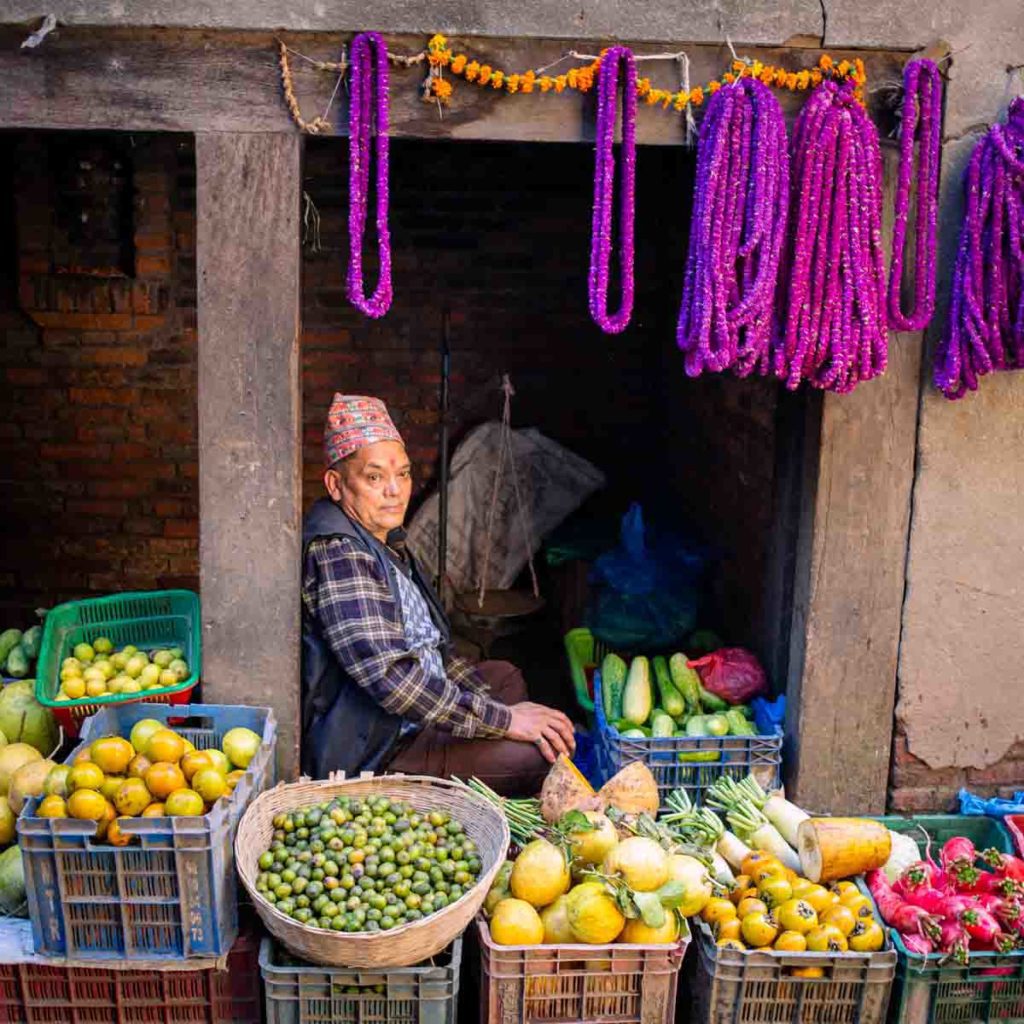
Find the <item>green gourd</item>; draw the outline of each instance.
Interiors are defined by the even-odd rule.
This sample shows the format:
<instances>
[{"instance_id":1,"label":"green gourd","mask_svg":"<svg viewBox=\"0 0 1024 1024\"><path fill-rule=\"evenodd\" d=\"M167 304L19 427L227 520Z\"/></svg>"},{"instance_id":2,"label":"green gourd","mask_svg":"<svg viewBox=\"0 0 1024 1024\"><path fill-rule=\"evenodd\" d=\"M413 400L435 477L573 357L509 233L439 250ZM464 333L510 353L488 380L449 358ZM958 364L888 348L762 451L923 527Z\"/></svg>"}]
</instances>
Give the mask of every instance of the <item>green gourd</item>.
<instances>
[{"instance_id":1,"label":"green gourd","mask_svg":"<svg viewBox=\"0 0 1024 1024\"><path fill-rule=\"evenodd\" d=\"M674 717L684 714L685 709L685 702L683 696L675 686L671 678L668 663L664 657L659 656L652 659L655 680L660 694L661 705L667 714Z\"/></svg>"},{"instance_id":2,"label":"green gourd","mask_svg":"<svg viewBox=\"0 0 1024 1024\"><path fill-rule=\"evenodd\" d=\"M636 726L642 726L649 718L653 709L651 670L649 660L643 655L634 658L630 666L622 700L622 716Z\"/></svg>"},{"instance_id":3,"label":"green gourd","mask_svg":"<svg viewBox=\"0 0 1024 1024\"><path fill-rule=\"evenodd\" d=\"M25 631L21 639L21 644L26 656L30 661L38 658L42 635L42 626L36 625Z\"/></svg>"},{"instance_id":4,"label":"green gourd","mask_svg":"<svg viewBox=\"0 0 1024 1024\"><path fill-rule=\"evenodd\" d=\"M604 656L601 668L601 692L606 721L610 723L616 722L623 717L622 702L627 672L627 666L623 659L612 651Z\"/></svg>"},{"instance_id":5,"label":"green gourd","mask_svg":"<svg viewBox=\"0 0 1024 1024\"><path fill-rule=\"evenodd\" d=\"M0 633L0 666L4 665L10 652L22 639L22 630L13 628Z\"/></svg>"}]
</instances>

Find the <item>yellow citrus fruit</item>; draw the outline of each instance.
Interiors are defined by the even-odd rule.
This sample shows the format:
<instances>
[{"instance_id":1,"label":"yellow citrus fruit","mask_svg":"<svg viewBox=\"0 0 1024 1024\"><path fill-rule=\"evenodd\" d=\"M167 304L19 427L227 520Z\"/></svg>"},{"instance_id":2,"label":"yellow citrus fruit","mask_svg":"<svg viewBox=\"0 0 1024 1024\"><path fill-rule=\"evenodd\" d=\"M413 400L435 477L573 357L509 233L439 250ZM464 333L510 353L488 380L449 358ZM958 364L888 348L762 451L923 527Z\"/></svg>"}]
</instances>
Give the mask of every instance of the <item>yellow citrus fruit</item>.
<instances>
[{"instance_id":1,"label":"yellow citrus fruit","mask_svg":"<svg viewBox=\"0 0 1024 1024\"><path fill-rule=\"evenodd\" d=\"M629 919L617 940L622 943L641 944L668 944L675 943L679 936L678 916L672 912L666 912L665 920L661 926L656 928L648 926L640 919Z\"/></svg>"},{"instance_id":2,"label":"yellow citrus fruit","mask_svg":"<svg viewBox=\"0 0 1024 1024\"><path fill-rule=\"evenodd\" d=\"M85 686L85 692L88 697L97 697L102 696L107 692L106 681L102 678L92 678L86 681Z\"/></svg>"},{"instance_id":3,"label":"yellow citrus fruit","mask_svg":"<svg viewBox=\"0 0 1024 1024\"><path fill-rule=\"evenodd\" d=\"M228 786L225 776L213 768L207 768L197 772L191 779L191 788L200 795L206 804L212 804L227 792Z\"/></svg>"},{"instance_id":4,"label":"yellow citrus fruit","mask_svg":"<svg viewBox=\"0 0 1024 1024\"><path fill-rule=\"evenodd\" d=\"M66 803L68 814L74 818L87 820L100 821L104 816L107 805L105 798L98 792L92 789L79 789L72 792Z\"/></svg>"},{"instance_id":5,"label":"yellow citrus fruit","mask_svg":"<svg viewBox=\"0 0 1024 1024\"><path fill-rule=\"evenodd\" d=\"M624 927L625 919L615 901L608 893L602 883L586 882L574 887L568 895L568 914L570 926L577 940L589 944L606 944L614 941Z\"/></svg>"},{"instance_id":6,"label":"yellow citrus fruit","mask_svg":"<svg viewBox=\"0 0 1024 1024\"><path fill-rule=\"evenodd\" d=\"M233 792L238 783L245 777L245 770L241 769L236 769L227 775L226 779L228 786L229 792Z\"/></svg>"},{"instance_id":7,"label":"yellow citrus fruit","mask_svg":"<svg viewBox=\"0 0 1024 1024\"><path fill-rule=\"evenodd\" d=\"M636 892L647 892L656 890L669 879L669 865L668 856L658 843L646 837L632 836L621 842L610 851L604 862L604 871L608 874L620 873L629 886Z\"/></svg>"},{"instance_id":8,"label":"yellow citrus fruit","mask_svg":"<svg viewBox=\"0 0 1024 1024\"><path fill-rule=\"evenodd\" d=\"M179 735L168 729L162 727L151 735L143 752L154 764L158 762L168 762L176 765L186 752L184 741Z\"/></svg>"},{"instance_id":9,"label":"yellow citrus fruit","mask_svg":"<svg viewBox=\"0 0 1024 1024\"><path fill-rule=\"evenodd\" d=\"M491 936L494 942L500 945L538 945L544 942L544 925L535 908L529 903L521 899L509 898L498 903L490 921Z\"/></svg>"},{"instance_id":10,"label":"yellow citrus fruit","mask_svg":"<svg viewBox=\"0 0 1024 1024\"><path fill-rule=\"evenodd\" d=\"M98 791L107 799L113 802L115 794L120 786L125 780L125 776L111 775L107 775Z\"/></svg>"},{"instance_id":11,"label":"yellow citrus fruit","mask_svg":"<svg viewBox=\"0 0 1024 1024\"><path fill-rule=\"evenodd\" d=\"M145 809L152 802L152 797L143 780L138 778L130 778L123 781L118 788L113 798L114 804L119 815L124 816L134 816L141 815Z\"/></svg>"},{"instance_id":12,"label":"yellow citrus fruit","mask_svg":"<svg viewBox=\"0 0 1024 1024\"><path fill-rule=\"evenodd\" d=\"M146 770L151 766L152 762L142 754L136 754L131 760L127 767L127 775L132 778L143 778Z\"/></svg>"},{"instance_id":13,"label":"yellow citrus fruit","mask_svg":"<svg viewBox=\"0 0 1024 1024\"><path fill-rule=\"evenodd\" d=\"M236 727L228 731L223 737L221 748L232 763L238 767L247 768L260 749L261 743L261 737L252 730L242 727Z\"/></svg>"},{"instance_id":14,"label":"yellow citrus fruit","mask_svg":"<svg viewBox=\"0 0 1024 1024\"><path fill-rule=\"evenodd\" d=\"M174 790L165 800L165 813L169 816L187 816L202 815L205 809L203 799L197 792L187 788Z\"/></svg>"},{"instance_id":15,"label":"yellow citrus fruit","mask_svg":"<svg viewBox=\"0 0 1024 1024\"><path fill-rule=\"evenodd\" d=\"M525 846L515 861L510 880L510 889L515 898L526 901L536 908L547 906L568 889L571 879L565 856L560 849L544 839L536 839Z\"/></svg>"},{"instance_id":16,"label":"yellow citrus fruit","mask_svg":"<svg viewBox=\"0 0 1024 1024\"><path fill-rule=\"evenodd\" d=\"M127 819L116 818L108 824L106 832L106 840L112 845L120 847L126 846L134 840L135 836L123 831L121 826L121 822Z\"/></svg>"},{"instance_id":17,"label":"yellow citrus fruit","mask_svg":"<svg viewBox=\"0 0 1024 1024\"><path fill-rule=\"evenodd\" d=\"M110 654L113 650L113 643L109 638L101 636L94 639L92 645L94 651L100 654Z\"/></svg>"},{"instance_id":18,"label":"yellow citrus fruit","mask_svg":"<svg viewBox=\"0 0 1024 1024\"><path fill-rule=\"evenodd\" d=\"M85 696L86 686L84 679L80 676L75 676L64 680L63 685L64 691L70 699L76 700Z\"/></svg>"},{"instance_id":19,"label":"yellow citrus fruit","mask_svg":"<svg viewBox=\"0 0 1024 1024\"><path fill-rule=\"evenodd\" d=\"M165 808L163 802L155 802L148 805L142 812L141 817L161 817L166 816Z\"/></svg>"},{"instance_id":20,"label":"yellow citrus fruit","mask_svg":"<svg viewBox=\"0 0 1024 1024\"><path fill-rule=\"evenodd\" d=\"M183 774L176 764L158 761L151 765L145 772L144 781L151 794L158 799L164 799L176 790L185 788L185 779Z\"/></svg>"},{"instance_id":21,"label":"yellow citrus fruit","mask_svg":"<svg viewBox=\"0 0 1024 1024\"><path fill-rule=\"evenodd\" d=\"M95 656L95 652L92 646L84 642L76 645L73 652L75 658L82 662L91 662Z\"/></svg>"},{"instance_id":22,"label":"yellow citrus fruit","mask_svg":"<svg viewBox=\"0 0 1024 1024\"><path fill-rule=\"evenodd\" d=\"M618 836L614 826L604 813L585 810L584 814L592 827L588 830L570 833L568 837L571 843L574 860L589 865L601 864L610 850L618 844Z\"/></svg>"},{"instance_id":23,"label":"yellow citrus fruit","mask_svg":"<svg viewBox=\"0 0 1024 1024\"><path fill-rule=\"evenodd\" d=\"M66 802L61 796L55 795L48 795L38 805L37 812L39 816L47 818L68 816L68 810Z\"/></svg>"},{"instance_id":24,"label":"yellow citrus fruit","mask_svg":"<svg viewBox=\"0 0 1024 1024\"><path fill-rule=\"evenodd\" d=\"M101 839L105 838L108 832L110 825L116 821L117 814L115 808L106 800L104 805L103 814L97 823L96 836Z\"/></svg>"},{"instance_id":25,"label":"yellow citrus fruit","mask_svg":"<svg viewBox=\"0 0 1024 1024\"><path fill-rule=\"evenodd\" d=\"M68 786L72 792L80 789L99 790L103 784L105 776L101 768L88 759L74 765L68 777Z\"/></svg>"},{"instance_id":26,"label":"yellow citrus fruit","mask_svg":"<svg viewBox=\"0 0 1024 1024\"><path fill-rule=\"evenodd\" d=\"M129 741L118 736L110 736L97 739L90 745L90 757L92 762L98 765L105 774L112 775L120 775L125 773L128 765L135 755L134 748Z\"/></svg>"},{"instance_id":27,"label":"yellow citrus fruit","mask_svg":"<svg viewBox=\"0 0 1024 1024\"><path fill-rule=\"evenodd\" d=\"M221 751L214 748L203 751L211 761L214 768L226 775L231 771L231 763L226 755Z\"/></svg>"},{"instance_id":28,"label":"yellow citrus fruit","mask_svg":"<svg viewBox=\"0 0 1024 1024\"><path fill-rule=\"evenodd\" d=\"M180 767L187 781L191 781L194 775L198 772L204 769L214 769L213 761L206 751L192 751L185 754L181 760Z\"/></svg>"},{"instance_id":29,"label":"yellow citrus fruit","mask_svg":"<svg viewBox=\"0 0 1024 1024\"><path fill-rule=\"evenodd\" d=\"M71 770L71 766L65 765L58 765L51 769L44 782L43 792L45 796L53 795L66 798L70 791L68 780Z\"/></svg>"},{"instance_id":30,"label":"yellow citrus fruit","mask_svg":"<svg viewBox=\"0 0 1024 1024\"><path fill-rule=\"evenodd\" d=\"M541 910L540 917L544 927L544 944L558 944L573 943L575 939L568 918L568 895L562 894L553 903Z\"/></svg>"},{"instance_id":31,"label":"yellow citrus fruit","mask_svg":"<svg viewBox=\"0 0 1024 1024\"><path fill-rule=\"evenodd\" d=\"M129 739L134 749L142 754L150 737L156 732L165 728L164 723L152 718L139 720L132 728Z\"/></svg>"}]
</instances>

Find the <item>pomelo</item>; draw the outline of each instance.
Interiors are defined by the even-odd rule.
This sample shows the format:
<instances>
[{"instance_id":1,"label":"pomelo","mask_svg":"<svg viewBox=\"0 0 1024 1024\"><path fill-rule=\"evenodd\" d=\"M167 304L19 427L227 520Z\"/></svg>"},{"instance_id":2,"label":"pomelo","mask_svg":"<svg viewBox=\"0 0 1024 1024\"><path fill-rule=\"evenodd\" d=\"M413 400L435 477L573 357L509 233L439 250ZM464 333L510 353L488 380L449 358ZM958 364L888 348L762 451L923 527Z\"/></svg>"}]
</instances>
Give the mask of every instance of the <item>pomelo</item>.
<instances>
[{"instance_id":1,"label":"pomelo","mask_svg":"<svg viewBox=\"0 0 1024 1024\"><path fill-rule=\"evenodd\" d=\"M0 795L8 795L13 776L17 770L27 763L42 760L42 755L35 747L23 742L14 742L0 750Z\"/></svg>"},{"instance_id":2,"label":"pomelo","mask_svg":"<svg viewBox=\"0 0 1024 1024\"><path fill-rule=\"evenodd\" d=\"M20 848L15 844L0 854L0 911L11 916L27 916L24 870Z\"/></svg>"},{"instance_id":3,"label":"pomelo","mask_svg":"<svg viewBox=\"0 0 1024 1024\"><path fill-rule=\"evenodd\" d=\"M39 704L35 698L35 681L26 679L5 686L0 694L0 729L9 743L25 743L35 747L44 757L52 752L57 744L58 732L55 720L49 709Z\"/></svg>"},{"instance_id":4,"label":"pomelo","mask_svg":"<svg viewBox=\"0 0 1024 1024\"><path fill-rule=\"evenodd\" d=\"M44 795L44 788L46 780L51 770L56 767L55 762L48 760L37 760L26 763L13 774L8 795L8 799L11 810L17 815L21 810L26 800L30 797L39 797Z\"/></svg>"},{"instance_id":5,"label":"pomelo","mask_svg":"<svg viewBox=\"0 0 1024 1024\"><path fill-rule=\"evenodd\" d=\"M253 730L241 727L237 727L228 731L225 735L222 742L222 750L233 765L240 768L247 768L260 749L261 739Z\"/></svg>"}]
</instances>

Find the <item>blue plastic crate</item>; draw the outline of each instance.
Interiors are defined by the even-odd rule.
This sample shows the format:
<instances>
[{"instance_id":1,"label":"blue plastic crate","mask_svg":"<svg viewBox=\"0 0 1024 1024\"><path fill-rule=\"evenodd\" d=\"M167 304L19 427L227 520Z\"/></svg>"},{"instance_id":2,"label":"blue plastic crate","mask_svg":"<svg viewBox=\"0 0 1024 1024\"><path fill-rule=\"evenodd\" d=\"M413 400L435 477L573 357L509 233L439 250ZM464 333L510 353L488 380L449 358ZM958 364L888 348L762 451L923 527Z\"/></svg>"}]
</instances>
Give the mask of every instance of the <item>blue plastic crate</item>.
<instances>
[{"instance_id":1,"label":"blue plastic crate","mask_svg":"<svg viewBox=\"0 0 1024 1024\"><path fill-rule=\"evenodd\" d=\"M139 836L138 842L119 848L94 840L92 823L68 818L47 819L36 816L37 799L28 800L18 820L19 843L22 849L29 909L36 953L96 960L213 957L227 954L238 933L238 904L233 849L234 835L243 812L254 797L274 782L276 724L272 709L245 706L133 704L106 707L86 723L79 748L105 734L127 736L135 722L148 717L165 722L202 750L219 745L228 729L245 726L263 737L261 747L229 799L220 799L206 816L128 819L123 831Z\"/></svg>"},{"instance_id":2,"label":"blue plastic crate","mask_svg":"<svg viewBox=\"0 0 1024 1024\"><path fill-rule=\"evenodd\" d=\"M311 1024L316 1021L337 1024L368 1024L374 1022L397 1024L455 1024L462 953L462 937L458 936L451 945L431 959L411 967L366 969L317 965L291 959L268 937L264 937L259 951L259 964L265 991L266 1021L270 1024Z\"/></svg>"},{"instance_id":3,"label":"blue plastic crate","mask_svg":"<svg viewBox=\"0 0 1024 1024\"><path fill-rule=\"evenodd\" d=\"M674 789L684 789L696 806L702 805L704 792L721 776L726 775L739 780L752 772L765 789L776 788L780 783L781 752L783 733L778 727L771 735L752 736L637 738L624 737L606 720L601 695L601 675L599 669L595 674L595 753L598 779L602 784L630 762L641 760L651 771L658 785L661 810L667 810L666 798ZM681 756L690 756L690 760L679 760ZM692 760L697 757L707 760Z\"/></svg>"}]
</instances>

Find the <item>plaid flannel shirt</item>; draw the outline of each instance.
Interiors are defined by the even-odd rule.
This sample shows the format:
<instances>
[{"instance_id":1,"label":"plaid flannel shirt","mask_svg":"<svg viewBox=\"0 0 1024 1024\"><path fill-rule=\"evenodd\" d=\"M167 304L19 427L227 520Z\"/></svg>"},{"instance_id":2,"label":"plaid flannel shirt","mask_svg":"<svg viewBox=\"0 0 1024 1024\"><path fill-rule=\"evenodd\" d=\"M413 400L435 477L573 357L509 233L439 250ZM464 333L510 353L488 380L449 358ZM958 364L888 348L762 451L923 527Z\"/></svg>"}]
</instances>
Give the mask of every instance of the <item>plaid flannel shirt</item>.
<instances>
[{"instance_id":1,"label":"plaid flannel shirt","mask_svg":"<svg viewBox=\"0 0 1024 1024\"><path fill-rule=\"evenodd\" d=\"M506 734L512 717L508 707L488 697L486 688L472 664L454 656L445 659L445 675L431 675L410 650L388 581L382 577L377 561L343 538L319 538L309 545L302 581L302 599L305 611L316 619L331 650L350 677L384 709L419 724L431 724L461 738L498 738Z\"/></svg>"}]
</instances>

